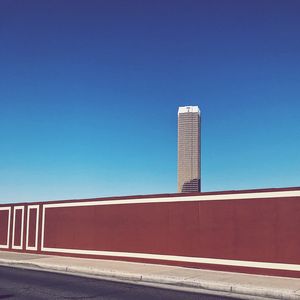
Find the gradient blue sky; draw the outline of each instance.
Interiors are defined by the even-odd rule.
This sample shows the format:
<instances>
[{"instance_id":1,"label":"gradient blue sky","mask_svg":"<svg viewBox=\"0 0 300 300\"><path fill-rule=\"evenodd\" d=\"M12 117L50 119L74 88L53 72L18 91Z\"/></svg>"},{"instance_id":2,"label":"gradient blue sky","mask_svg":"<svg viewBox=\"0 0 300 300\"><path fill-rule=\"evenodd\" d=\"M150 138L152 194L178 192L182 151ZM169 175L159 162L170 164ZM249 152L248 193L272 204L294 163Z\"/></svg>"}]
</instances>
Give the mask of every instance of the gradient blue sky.
<instances>
[{"instance_id":1,"label":"gradient blue sky","mask_svg":"<svg viewBox=\"0 0 300 300\"><path fill-rule=\"evenodd\" d=\"M300 186L300 1L253 0L249 1L213 0L176 1L88 0L40 0L32 1L0 0L0 202L8 202L93 197L102 196L177 192L177 108L181 105L199 105L202 112L202 187L203 191L273 187Z\"/></svg>"}]
</instances>

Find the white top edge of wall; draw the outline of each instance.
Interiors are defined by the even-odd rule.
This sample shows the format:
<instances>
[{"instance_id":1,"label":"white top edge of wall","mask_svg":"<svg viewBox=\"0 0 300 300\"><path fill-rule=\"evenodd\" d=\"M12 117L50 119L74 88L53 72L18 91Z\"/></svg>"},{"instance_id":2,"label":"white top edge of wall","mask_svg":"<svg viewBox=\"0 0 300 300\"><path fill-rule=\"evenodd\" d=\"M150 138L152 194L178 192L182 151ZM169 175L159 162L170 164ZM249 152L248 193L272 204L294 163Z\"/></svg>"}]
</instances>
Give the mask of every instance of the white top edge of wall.
<instances>
[{"instance_id":1,"label":"white top edge of wall","mask_svg":"<svg viewBox=\"0 0 300 300\"><path fill-rule=\"evenodd\" d=\"M195 112L200 114L200 110L198 106L181 106L183 107L179 107L178 112L178 114L182 113Z\"/></svg>"}]
</instances>

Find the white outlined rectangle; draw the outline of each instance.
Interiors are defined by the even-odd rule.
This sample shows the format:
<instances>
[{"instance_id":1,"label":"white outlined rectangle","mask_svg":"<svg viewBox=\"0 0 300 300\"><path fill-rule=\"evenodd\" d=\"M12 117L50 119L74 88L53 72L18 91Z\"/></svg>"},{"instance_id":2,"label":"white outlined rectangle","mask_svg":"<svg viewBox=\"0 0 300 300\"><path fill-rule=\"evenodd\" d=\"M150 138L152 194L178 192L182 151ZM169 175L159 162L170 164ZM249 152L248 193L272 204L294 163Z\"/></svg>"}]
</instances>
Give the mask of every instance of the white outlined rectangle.
<instances>
[{"instance_id":1,"label":"white outlined rectangle","mask_svg":"<svg viewBox=\"0 0 300 300\"><path fill-rule=\"evenodd\" d=\"M38 235L39 217L39 205L28 205L27 210L27 220L26 237L26 250L37 250L38 242ZM30 215L30 210L36 210L36 222L35 239L35 243L33 247L31 246L29 246L29 233Z\"/></svg>"},{"instance_id":2,"label":"white outlined rectangle","mask_svg":"<svg viewBox=\"0 0 300 300\"><path fill-rule=\"evenodd\" d=\"M7 242L6 244L2 244L0 245L0 249L7 249L9 248L10 236L10 227L11 211L11 207L0 207L0 210L4 211L7 210L8 212L8 217L7 234Z\"/></svg>"},{"instance_id":3,"label":"white outlined rectangle","mask_svg":"<svg viewBox=\"0 0 300 300\"><path fill-rule=\"evenodd\" d=\"M47 247L44 246L44 234L46 214L46 209L49 208L90 206L109 205L120 205L161 203L182 202L216 201L227 200L265 199L288 197L300 197L300 190L295 191L281 191L271 192L243 193L229 194L207 195L202 195L178 197L166 197L150 198L130 199L90 201L57 203L44 204L42 212L41 250L57 253L63 253L89 255L108 256L115 257L149 259L170 261L174 261L204 264L222 265L229 266L246 267L281 270L294 271L300 271L300 264L275 263L271 262L248 261L200 257L194 257L170 255L161 254L125 252L107 251L92 250L59 248Z\"/></svg>"},{"instance_id":4,"label":"white outlined rectangle","mask_svg":"<svg viewBox=\"0 0 300 300\"><path fill-rule=\"evenodd\" d=\"M16 249L21 250L23 249L23 238L24 220L24 206L15 206L14 209L13 223L12 240L12 249ZM15 242L15 234L16 212L17 210L21 210L22 214L21 215L21 224L20 241L20 245L16 245Z\"/></svg>"}]
</instances>

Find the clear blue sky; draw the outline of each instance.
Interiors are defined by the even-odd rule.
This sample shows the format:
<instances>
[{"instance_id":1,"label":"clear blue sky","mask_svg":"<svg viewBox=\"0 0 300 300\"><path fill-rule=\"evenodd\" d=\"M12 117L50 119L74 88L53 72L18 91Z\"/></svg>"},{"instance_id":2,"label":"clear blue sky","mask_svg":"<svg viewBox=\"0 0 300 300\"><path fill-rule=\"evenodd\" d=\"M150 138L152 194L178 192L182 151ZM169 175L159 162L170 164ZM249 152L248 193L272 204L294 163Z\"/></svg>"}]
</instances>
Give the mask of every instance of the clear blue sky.
<instances>
[{"instance_id":1,"label":"clear blue sky","mask_svg":"<svg viewBox=\"0 0 300 300\"><path fill-rule=\"evenodd\" d=\"M0 0L0 202L10 202L93 197L102 196L177 192L177 108L181 105L199 105L202 112L202 187L204 191L272 187L300 186L300 0L193 1L94 0L40 0L32 1Z\"/></svg>"}]
</instances>

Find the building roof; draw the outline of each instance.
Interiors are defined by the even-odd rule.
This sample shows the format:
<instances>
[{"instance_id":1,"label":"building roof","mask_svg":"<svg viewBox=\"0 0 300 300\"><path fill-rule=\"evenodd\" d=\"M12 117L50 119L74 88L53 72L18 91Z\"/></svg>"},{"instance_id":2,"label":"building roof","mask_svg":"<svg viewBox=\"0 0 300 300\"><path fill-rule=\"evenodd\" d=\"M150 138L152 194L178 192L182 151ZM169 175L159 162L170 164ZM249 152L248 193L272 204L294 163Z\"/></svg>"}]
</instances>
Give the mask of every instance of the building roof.
<instances>
[{"instance_id":1,"label":"building roof","mask_svg":"<svg viewBox=\"0 0 300 300\"><path fill-rule=\"evenodd\" d=\"M179 106L178 113L179 114L181 113L196 112L200 114L200 110L198 106L181 106L180 108Z\"/></svg>"}]
</instances>

